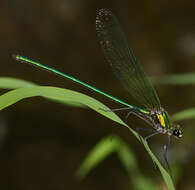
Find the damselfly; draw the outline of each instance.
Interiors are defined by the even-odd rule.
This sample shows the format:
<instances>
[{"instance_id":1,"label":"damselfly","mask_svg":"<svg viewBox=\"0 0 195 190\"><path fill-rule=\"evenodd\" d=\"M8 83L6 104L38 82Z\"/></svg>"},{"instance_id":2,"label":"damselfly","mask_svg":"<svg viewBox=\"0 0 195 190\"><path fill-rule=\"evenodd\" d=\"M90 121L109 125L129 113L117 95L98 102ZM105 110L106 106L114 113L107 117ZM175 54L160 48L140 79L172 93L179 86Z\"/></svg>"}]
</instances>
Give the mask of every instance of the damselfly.
<instances>
[{"instance_id":1,"label":"damselfly","mask_svg":"<svg viewBox=\"0 0 195 190\"><path fill-rule=\"evenodd\" d=\"M96 29L99 39L101 47L107 60L111 66L116 76L133 97L140 103L144 106L141 108L125 102L82 81L76 78L61 72L55 69L42 64L22 56L18 55L14 56L17 61L31 64L47 70L62 76L78 83L121 104L127 106L123 109L130 109L129 114L133 114L137 116L147 122L152 128L153 133L144 138L145 140L157 134L167 134L168 138L167 142L164 147L165 160L168 166L167 155L167 150L170 143L170 138L173 136L180 138L182 137L182 132L180 126L176 125L171 122L167 113L163 108L160 103L158 96L150 80L146 75L142 68L136 59L130 47L118 21L116 17L108 10L104 9L99 9L96 19Z\"/></svg>"}]
</instances>

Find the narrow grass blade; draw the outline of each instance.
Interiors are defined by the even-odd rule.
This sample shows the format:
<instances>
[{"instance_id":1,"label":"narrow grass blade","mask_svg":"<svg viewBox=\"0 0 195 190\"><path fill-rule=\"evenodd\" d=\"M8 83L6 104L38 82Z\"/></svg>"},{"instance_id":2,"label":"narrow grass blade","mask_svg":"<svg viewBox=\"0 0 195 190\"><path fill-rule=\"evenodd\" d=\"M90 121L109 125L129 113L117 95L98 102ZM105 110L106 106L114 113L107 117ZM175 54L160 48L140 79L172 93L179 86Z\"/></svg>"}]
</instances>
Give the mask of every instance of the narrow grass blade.
<instances>
[{"instance_id":1,"label":"narrow grass blade","mask_svg":"<svg viewBox=\"0 0 195 190\"><path fill-rule=\"evenodd\" d=\"M130 177L131 177L134 188L135 189L140 190L144 190L148 189L153 190L157 190L159 189L157 185L151 180L142 175L137 162L135 155L129 147L123 140L118 137L117 138L118 144L116 152L117 152L119 159L123 165L127 172Z\"/></svg>"},{"instance_id":2,"label":"narrow grass blade","mask_svg":"<svg viewBox=\"0 0 195 190\"><path fill-rule=\"evenodd\" d=\"M39 86L34 83L21 79L14 78L10 77L0 77L0 88L3 89L14 89L28 87L37 86Z\"/></svg>"},{"instance_id":3,"label":"narrow grass blade","mask_svg":"<svg viewBox=\"0 0 195 190\"><path fill-rule=\"evenodd\" d=\"M168 75L157 77L153 77L152 80L154 82L160 84L178 85L186 85L195 84L195 73L187 73L183 74L176 74Z\"/></svg>"},{"instance_id":4,"label":"narrow grass blade","mask_svg":"<svg viewBox=\"0 0 195 190\"><path fill-rule=\"evenodd\" d=\"M9 106L23 99L32 97L39 96L46 98L52 98L59 101L63 103L69 103L69 102L77 104L81 104L86 106L94 110L108 118L122 125L127 127L136 137L139 141L141 139L140 138L138 134L126 124L114 113L110 111L111 112L106 112L103 110L109 110L109 108L100 102L88 96L71 90L53 87L43 87L37 86L39 87L33 87L21 88L14 90L8 92L0 96L0 110L4 109ZM144 145L149 154L159 168L165 182L169 188L170 190L174 190L174 186L170 176L162 166L155 156L153 154L146 143L144 143Z\"/></svg>"},{"instance_id":5,"label":"narrow grass blade","mask_svg":"<svg viewBox=\"0 0 195 190\"><path fill-rule=\"evenodd\" d=\"M94 147L90 152L82 163L77 172L77 177L79 177L79 179L83 179L90 172L101 162L114 152L118 155L119 159L127 172L127 173L131 178L134 188L134 189L143 190L149 189L152 190L157 190L159 189L156 184L154 184L151 180L144 177L139 170L137 162L134 154L132 151L118 136L114 135L111 135L103 139L97 144Z\"/></svg>"},{"instance_id":6,"label":"narrow grass blade","mask_svg":"<svg viewBox=\"0 0 195 190\"><path fill-rule=\"evenodd\" d=\"M185 109L187 110L180 111L172 115L173 120L175 121L179 121L189 119L195 119L195 108L191 108L189 109Z\"/></svg>"},{"instance_id":7,"label":"narrow grass blade","mask_svg":"<svg viewBox=\"0 0 195 190\"><path fill-rule=\"evenodd\" d=\"M0 89L10 89L8 90L12 89L23 88L37 86L37 87L40 86L36 84L22 79L20 79L9 77L0 77ZM54 101L56 102L63 103L70 106L83 107L87 107L84 105L79 103L68 101L70 102L63 102L59 100L54 98L55 97L49 97L49 99Z\"/></svg>"},{"instance_id":8,"label":"narrow grass blade","mask_svg":"<svg viewBox=\"0 0 195 190\"><path fill-rule=\"evenodd\" d=\"M23 99L32 97L39 96L46 98L51 98L59 101L63 103L68 103L81 104L92 109L109 118L121 124L125 125L125 124L115 113L111 112L106 112L103 110L109 110L109 108L100 102L96 100L95 99L81 93L66 89L59 88L55 87L43 87L37 86L39 87L18 88L20 89L13 90L6 93L0 96L0 110L1 110Z\"/></svg>"},{"instance_id":9,"label":"narrow grass blade","mask_svg":"<svg viewBox=\"0 0 195 190\"><path fill-rule=\"evenodd\" d=\"M83 161L78 170L76 176L80 179L82 179L100 163L105 159L111 154L116 151L116 149L118 145L118 142L115 137L114 139L112 136L109 136L103 139L97 144L96 144L87 156L85 160Z\"/></svg>"}]
</instances>

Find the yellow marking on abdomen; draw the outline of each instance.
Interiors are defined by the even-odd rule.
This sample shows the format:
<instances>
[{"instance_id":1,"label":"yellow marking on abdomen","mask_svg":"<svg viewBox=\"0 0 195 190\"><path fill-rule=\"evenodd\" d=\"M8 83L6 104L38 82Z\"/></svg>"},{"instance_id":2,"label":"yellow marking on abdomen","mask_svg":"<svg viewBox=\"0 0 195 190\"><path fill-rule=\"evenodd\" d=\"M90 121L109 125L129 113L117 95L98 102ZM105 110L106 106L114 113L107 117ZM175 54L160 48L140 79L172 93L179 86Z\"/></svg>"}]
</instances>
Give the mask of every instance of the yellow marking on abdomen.
<instances>
[{"instance_id":1,"label":"yellow marking on abdomen","mask_svg":"<svg viewBox=\"0 0 195 190\"><path fill-rule=\"evenodd\" d=\"M164 118L162 114L156 114L159 121L162 127L165 127L165 122Z\"/></svg>"}]
</instances>

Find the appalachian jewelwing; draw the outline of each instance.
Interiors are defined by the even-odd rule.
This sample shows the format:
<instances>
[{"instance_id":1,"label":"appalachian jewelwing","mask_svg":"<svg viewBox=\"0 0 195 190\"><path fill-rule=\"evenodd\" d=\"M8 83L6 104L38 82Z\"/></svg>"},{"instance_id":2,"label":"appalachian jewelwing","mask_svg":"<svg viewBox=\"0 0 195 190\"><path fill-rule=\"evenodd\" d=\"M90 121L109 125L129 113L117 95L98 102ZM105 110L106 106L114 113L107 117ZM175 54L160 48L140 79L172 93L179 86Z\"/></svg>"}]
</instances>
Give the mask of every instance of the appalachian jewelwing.
<instances>
[{"instance_id":1,"label":"appalachian jewelwing","mask_svg":"<svg viewBox=\"0 0 195 190\"><path fill-rule=\"evenodd\" d=\"M152 128L153 133L145 137L145 140L157 134L167 134L168 138L167 142L164 147L164 152L165 160L168 167L167 155L167 150L170 143L170 138L173 136L180 138L182 137L182 132L180 126L173 124L170 120L167 112L163 108L160 103L158 96L150 80L146 75L141 66L136 59L131 48L130 48L126 38L116 17L108 10L104 9L100 9L97 14L96 19L96 27L97 35L99 39L101 47L108 62L111 66L114 73L124 86L129 92L139 103L143 105L143 108L138 107L131 104L129 104L98 89L76 78L61 72L55 69L39 63L25 57L19 55L15 55L14 58L18 61L23 63L27 63L47 70L69 79L78 83L121 104L127 106L123 109L130 109L129 114L133 114L137 116L142 119L149 124Z\"/></svg>"}]
</instances>

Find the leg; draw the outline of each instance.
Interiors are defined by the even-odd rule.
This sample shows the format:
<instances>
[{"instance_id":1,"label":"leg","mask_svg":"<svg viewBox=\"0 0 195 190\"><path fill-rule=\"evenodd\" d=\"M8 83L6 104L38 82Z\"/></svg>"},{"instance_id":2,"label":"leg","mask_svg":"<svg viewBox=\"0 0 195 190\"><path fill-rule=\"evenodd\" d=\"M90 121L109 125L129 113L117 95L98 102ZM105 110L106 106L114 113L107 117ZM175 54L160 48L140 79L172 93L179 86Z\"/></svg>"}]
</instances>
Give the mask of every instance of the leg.
<instances>
[{"instance_id":1,"label":"leg","mask_svg":"<svg viewBox=\"0 0 195 190\"><path fill-rule=\"evenodd\" d=\"M131 115L132 114L143 120L151 126L153 127L153 125L150 120L146 117L144 117L144 115L139 114L133 110L131 110L127 115L125 118L127 120L130 114ZM140 127L140 129L141 129L141 128ZM142 127L142 129L143 129L143 128ZM136 130L137 130L137 129L136 128Z\"/></svg>"},{"instance_id":2,"label":"leg","mask_svg":"<svg viewBox=\"0 0 195 190\"><path fill-rule=\"evenodd\" d=\"M147 140L151 137L155 135L160 134L160 132L156 131L155 132L149 135L144 138L147 143Z\"/></svg>"},{"instance_id":3,"label":"leg","mask_svg":"<svg viewBox=\"0 0 195 190\"><path fill-rule=\"evenodd\" d=\"M154 129L146 128L136 128L136 130L139 135L139 137L143 135L140 135L140 131L147 131L152 132L152 134L156 131ZM142 139L140 137L140 141L143 143ZM147 136L146 135L146 137L147 137ZM145 139L145 138L144 137L144 139Z\"/></svg>"},{"instance_id":4,"label":"leg","mask_svg":"<svg viewBox=\"0 0 195 190\"><path fill-rule=\"evenodd\" d=\"M139 131L144 131L155 132L155 130L154 129L146 128L136 128L136 130L139 134Z\"/></svg>"},{"instance_id":5,"label":"leg","mask_svg":"<svg viewBox=\"0 0 195 190\"><path fill-rule=\"evenodd\" d=\"M133 109L129 107L125 107L123 108L119 108L115 109L107 110L100 108L98 108L106 112L109 112L114 111L112 112L124 110Z\"/></svg>"},{"instance_id":6,"label":"leg","mask_svg":"<svg viewBox=\"0 0 195 190\"><path fill-rule=\"evenodd\" d=\"M141 136L143 135L140 135L140 131L144 131L155 132L155 130L154 129L146 128L136 128L137 133Z\"/></svg>"},{"instance_id":7,"label":"leg","mask_svg":"<svg viewBox=\"0 0 195 190\"><path fill-rule=\"evenodd\" d=\"M170 174L171 178L174 178L172 176L172 172L168 162L168 155L167 157L168 149L169 144L170 146L171 137L169 134L168 137L166 144L164 146L164 152L163 156L164 156L165 163Z\"/></svg>"},{"instance_id":8,"label":"leg","mask_svg":"<svg viewBox=\"0 0 195 190\"><path fill-rule=\"evenodd\" d=\"M139 132L140 130L144 131L148 131L153 132L151 134L146 136L145 138L144 136L144 140L147 142L148 139L153 136L157 134L159 134L159 132L153 129L147 128L136 128L137 133L138 131L139 136L141 136ZM140 138L140 140L143 144L142 138Z\"/></svg>"},{"instance_id":9,"label":"leg","mask_svg":"<svg viewBox=\"0 0 195 190\"><path fill-rule=\"evenodd\" d=\"M138 115L134 113L136 112L131 111L129 112L128 113L125 118L127 120L129 116L129 115L133 114L137 116Z\"/></svg>"},{"instance_id":10,"label":"leg","mask_svg":"<svg viewBox=\"0 0 195 190\"><path fill-rule=\"evenodd\" d=\"M153 129L147 128L136 128L136 130L140 136L139 132L140 130L144 131L148 131L153 133L149 135L148 134L145 138L144 136L144 139L147 143L147 140L151 137L160 133L160 132L157 131Z\"/></svg>"},{"instance_id":11,"label":"leg","mask_svg":"<svg viewBox=\"0 0 195 190\"><path fill-rule=\"evenodd\" d=\"M154 132L152 133L151 134L146 136L145 138L144 136L144 139L148 144L147 140L152 137L158 134L160 134L160 132L156 131L153 129L149 129L139 128L139 130L142 129L140 130L150 131ZM142 140L140 137L141 142ZM139 134L139 133L138 132L138 134ZM142 142L142 143L143 143L144 142Z\"/></svg>"},{"instance_id":12,"label":"leg","mask_svg":"<svg viewBox=\"0 0 195 190\"><path fill-rule=\"evenodd\" d=\"M153 129L149 129L151 128L147 129L149 128L137 128L136 130L138 133L140 135L138 131L141 131L139 130L154 132L144 138L144 139L148 144L147 140L151 137L155 135L159 134L159 132ZM152 159L154 166L155 170L157 168L155 163L153 159ZM141 139L140 137L140 141L143 143L142 137Z\"/></svg>"}]
</instances>

